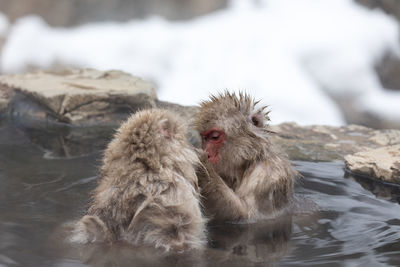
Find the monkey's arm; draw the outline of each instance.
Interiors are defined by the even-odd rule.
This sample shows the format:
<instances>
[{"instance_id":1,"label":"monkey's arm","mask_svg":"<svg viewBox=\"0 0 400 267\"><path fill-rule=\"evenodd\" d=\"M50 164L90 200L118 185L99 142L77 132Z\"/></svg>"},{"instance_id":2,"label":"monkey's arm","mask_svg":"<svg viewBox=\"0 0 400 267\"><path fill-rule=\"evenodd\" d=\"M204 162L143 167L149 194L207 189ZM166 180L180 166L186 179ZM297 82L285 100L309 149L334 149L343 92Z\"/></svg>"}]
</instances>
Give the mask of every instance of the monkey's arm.
<instances>
[{"instance_id":1,"label":"monkey's arm","mask_svg":"<svg viewBox=\"0 0 400 267\"><path fill-rule=\"evenodd\" d=\"M268 162L259 162L253 167L249 173L245 174L239 187L237 188L236 193L252 207L250 217L254 216L259 217L272 217L276 215L276 212L281 211L289 202L291 198L293 190L293 177L296 173L289 168L272 168Z\"/></svg>"},{"instance_id":2,"label":"monkey's arm","mask_svg":"<svg viewBox=\"0 0 400 267\"><path fill-rule=\"evenodd\" d=\"M223 180L214 170L211 166L206 166L203 170L199 172L199 184L201 188L201 193L203 197L203 203L205 204L206 212L213 217L214 220L244 220L248 218L248 208L246 202L240 198L235 193Z\"/></svg>"},{"instance_id":3,"label":"monkey's arm","mask_svg":"<svg viewBox=\"0 0 400 267\"><path fill-rule=\"evenodd\" d=\"M70 240L75 243L81 243L86 244L84 243L103 242L112 242L114 239L112 234L105 224L98 216L92 215L85 215L81 220L77 222L73 231L73 235L71 236Z\"/></svg>"},{"instance_id":4,"label":"monkey's arm","mask_svg":"<svg viewBox=\"0 0 400 267\"><path fill-rule=\"evenodd\" d=\"M283 174L277 171L269 169L268 165L263 163L259 163L252 168L249 168L249 172L244 174L240 184L234 192L214 170L211 166L207 166L208 178L200 178L201 183L202 193L205 199L206 209L218 220L250 220L259 217L267 217L274 216L276 212L286 205L289 201L292 192L293 180L289 173Z\"/></svg>"}]
</instances>

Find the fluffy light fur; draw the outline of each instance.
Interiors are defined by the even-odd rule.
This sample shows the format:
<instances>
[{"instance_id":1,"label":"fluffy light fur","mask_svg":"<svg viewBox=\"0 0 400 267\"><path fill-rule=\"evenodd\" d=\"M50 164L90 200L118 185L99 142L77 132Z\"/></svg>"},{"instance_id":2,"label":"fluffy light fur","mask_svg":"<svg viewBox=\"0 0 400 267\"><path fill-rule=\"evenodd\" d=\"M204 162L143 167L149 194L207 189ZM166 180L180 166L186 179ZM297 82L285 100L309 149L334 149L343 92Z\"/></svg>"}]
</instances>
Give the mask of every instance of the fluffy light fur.
<instances>
[{"instance_id":1,"label":"fluffy light fur","mask_svg":"<svg viewBox=\"0 0 400 267\"><path fill-rule=\"evenodd\" d=\"M264 112L265 107L256 108L258 103L245 93L237 95L226 92L217 96L211 96L210 100L202 102L195 121L196 129L201 133L206 132L210 129L222 129L225 134L225 139L219 151L219 162L210 163L204 154L202 161L207 170L199 171L199 180L206 210L209 215L217 220L246 221L255 221L259 219L273 217L279 214L291 202L294 179L297 174L292 168L290 162L271 142L268 135L273 134L268 130L269 112ZM207 140L203 140L203 148L205 148Z\"/></svg>"},{"instance_id":2,"label":"fluffy light fur","mask_svg":"<svg viewBox=\"0 0 400 267\"><path fill-rule=\"evenodd\" d=\"M94 191L91 205L86 215L77 223L71 241L80 243L103 242L112 242L118 240L123 240L135 245L149 245L169 251L181 251L202 246L205 241L204 219L201 213L199 202L198 184L195 168L199 163L199 159L185 138L186 129L183 122L167 111L159 109L153 109L138 112L130 117L118 130L113 139L106 149L101 170L101 178L97 187Z\"/></svg>"}]
</instances>

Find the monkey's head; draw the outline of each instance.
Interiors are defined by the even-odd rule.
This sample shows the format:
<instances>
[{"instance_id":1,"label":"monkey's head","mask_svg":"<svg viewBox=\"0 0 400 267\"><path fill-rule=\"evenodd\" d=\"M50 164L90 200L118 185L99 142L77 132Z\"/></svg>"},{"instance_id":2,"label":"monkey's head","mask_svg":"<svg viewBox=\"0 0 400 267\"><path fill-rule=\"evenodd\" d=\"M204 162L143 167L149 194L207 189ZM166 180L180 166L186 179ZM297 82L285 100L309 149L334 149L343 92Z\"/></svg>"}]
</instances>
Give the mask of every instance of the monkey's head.
<instances>
[{"instance_id":1,"label":"monkey's head","mask_svg":"<svg viewBox=\"0 0 400 267\"><path fill-rule=\"evenodd\" d=\"M113 141L107 150L105 159L106 161L115 159L124 160L131 162L140 162L153 169L158 169L162 166L170 166L178 162L185 161L194 162L198 161L197 157L191 148L186 138L187 129L185 124L177 115L166 110L158 109L150 109L137 112L134 114L125 122L121 126L118 130Z\"/></svg>"},{"instance_id":2,"label":"monkey's head","mask_svg":"<svg viewBox=\"0 0 400 267\"><path fill-rule=\"evenodd\" d=\"M195 126L202 137L203 148L207 153L209 162L215 166L228 165L223 163L228 161L232 168L239 167L247 162L252 162L264 156L266 147L269 143L268 136L270 132L266 126L269 120L268 113L263 110L267 107L256 108L258 102L246 94L240 92L238 96L234 93L226 92L216 96L211 96L209 100L201 103L199 112L197 113L195 121Z\"/></svg>"}]
</instances>

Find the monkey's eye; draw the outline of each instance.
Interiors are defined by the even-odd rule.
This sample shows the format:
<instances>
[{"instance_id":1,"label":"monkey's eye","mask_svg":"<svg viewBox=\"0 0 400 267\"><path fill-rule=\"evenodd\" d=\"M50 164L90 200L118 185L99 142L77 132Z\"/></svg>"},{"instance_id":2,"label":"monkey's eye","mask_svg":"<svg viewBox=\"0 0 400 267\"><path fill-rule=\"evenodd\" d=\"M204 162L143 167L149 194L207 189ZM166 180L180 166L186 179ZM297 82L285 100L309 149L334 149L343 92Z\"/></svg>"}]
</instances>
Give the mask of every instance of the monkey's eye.
<instances>
[{"instance_id":1,"label":"monkey's eye","mask_svg":"<svg viewBox=\"0 0 400 267\"><path fill-rule=\"evenodd\" d=\"M210 129L200 134L205 142L220 143L224 141L225 137L225 133L223 130L219 129Z\"/></svg>"},{"instance_id":2,"label":"monkey's eye","mask_svg":"<svg viewBox=\"0 0 400 267\"><path fill-rule=\"evenodd\" d=\"M214 140L214 141L218 140L221 135L220 132L216 131L212 131L207 137L208 140Z\"/></svg>"}]
</instances>

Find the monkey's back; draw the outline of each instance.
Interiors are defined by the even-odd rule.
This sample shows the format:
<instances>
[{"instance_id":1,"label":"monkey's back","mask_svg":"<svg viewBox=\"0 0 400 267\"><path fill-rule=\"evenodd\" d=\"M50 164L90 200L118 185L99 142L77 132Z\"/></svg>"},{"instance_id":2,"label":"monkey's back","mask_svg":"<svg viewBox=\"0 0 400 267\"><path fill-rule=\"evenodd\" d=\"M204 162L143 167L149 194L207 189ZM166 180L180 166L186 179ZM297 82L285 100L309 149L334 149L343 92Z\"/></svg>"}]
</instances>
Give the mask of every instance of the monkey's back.
<instances>
[{"instance_id":1,"label":"monkey's back","mask_svg":"<svg viewBox=\"0 0 400 267\"><path fill-rule=\"evenodd\" d=\"M198 160L195 152L191 150L186 140L184 131L170 115L164 111L154 110L154 118L145 111L131 118L123 124L105 152L102 169L102 176L97 187L93 193L93 200L87 215L96 216L107 226L115 240L124 240L136 245L150 245L167 249L182 250L186 248L200 247L204 239L204 220L201 215L197 190L197 178L194 167Z\"/></svg>"},{"instance_id":2,"label":"monkey's back","mask_svg":"<svg viewBox=\"0 0 400 267\"><path fill-rule=\"evenodd\" d=\"M110 229L117 239L126 239L133 243L138 243L140 238L143 233L138 227L139 222L143 222L144 216L149 222L158 219L167 221L167 217L173 214L179 217L177 221L182 221L189 220L202 222L199 204L198 195L194 187L189 180L178 173L168 170L158 173L142 172L140 169L136 172L137 176L131 173L130 176L136 178L133 180L126 178L118 177L118 179L112 179L104 177L95 191L93 198L94 200L89 210L88 214L97 216L106 223L107 227ZM184 213L191 214L186 216ZM183 214L178 215L179 212Z\"/></svg>"}]
</instances>

